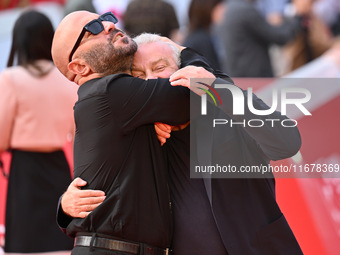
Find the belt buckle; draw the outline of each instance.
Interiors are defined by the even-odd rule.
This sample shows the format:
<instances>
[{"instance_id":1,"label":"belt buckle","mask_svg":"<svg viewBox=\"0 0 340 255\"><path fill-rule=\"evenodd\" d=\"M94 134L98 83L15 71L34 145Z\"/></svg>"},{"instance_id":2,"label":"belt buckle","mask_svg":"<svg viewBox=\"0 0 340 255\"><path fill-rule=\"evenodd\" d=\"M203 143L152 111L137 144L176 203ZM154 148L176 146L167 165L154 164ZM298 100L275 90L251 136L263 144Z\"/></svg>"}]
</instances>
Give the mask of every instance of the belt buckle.
<instances>
[{"instance_id":1,"label":"belt buckle","mask_svg":"<svg viewBox=\"0 0 340 255\"><path fill-rule=\"evenodd\" d=\"M165 253L165 255L169 255L169 248L166 248Z\"/></svg>"}]
</instances>

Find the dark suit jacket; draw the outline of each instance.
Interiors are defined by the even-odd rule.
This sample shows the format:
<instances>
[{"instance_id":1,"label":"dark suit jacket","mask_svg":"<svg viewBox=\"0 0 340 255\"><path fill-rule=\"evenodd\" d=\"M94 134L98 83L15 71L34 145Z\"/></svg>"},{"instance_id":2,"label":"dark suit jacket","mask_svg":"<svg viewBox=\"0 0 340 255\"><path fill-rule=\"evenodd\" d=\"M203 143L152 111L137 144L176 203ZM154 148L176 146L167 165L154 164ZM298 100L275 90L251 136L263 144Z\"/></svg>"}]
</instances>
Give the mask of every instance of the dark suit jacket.
<instances>
[{"instance_id":1,"label":"dark suit jacket","mask_svg":"<svg viewBox=\"0 0 340 255\"><path fill-rule=\"evenodd\" d=\"M204 183L210 202L215 221L226 249L229 255L258 255L287 254L291 255L303 254L290 228L275 199L275 180L271 174L265 176L251 175L226 175L222 178L205 178ZM274 129L271 122L265 122L264 126L259 128L243 127L243 125L226 125L212 128L212 119L225 119L240 122L244 120L259 119L259 116L252 114L245 105L245 115L232 115L232 96L229 90L223 89L219 94L223 103L219 108L208 106L208 116L202 116L191 122L191 151L192 167L196 165L227 165L236 166L237 170L242 166L253 166L268 165L271 160L278 160L293 156L297 153L301 145L300 135L297 128L286 128L276 124ZM266 109L270 108L254 95L253 104L256 109ZM277 111L265 118L283 120L287 118ZM214 84L224 84L227 82L219 79ZM244 91L245 103L247 100L247 93Z\"/></svg>"},{"instance_id":2,"label":"dark suit jacket","mask_svg":"<svg viewBox=\"0 0 340 255\"><path fill-rule=\"evenodd\" d=\"M126 74L116 74L88 81L81 86L78 91L79 98L75 106L76 135L74 145L74 177L79 177L87 181L86 189L100 189L106 193L106 200L84 219L66 217L59 205L57 218L59 226L70 236L74 236L80 233L95 233L143 243L163 248L169 247L172 227L167 172L160 145L156 136L153 123L159 121L174 125L186 123L189 119L189 89L182 87L171 86L168 79L158 79L142 80ZM200 55L188 49L182 51L181 56L184 64L208 65Z\"/></svg>"}]
</instances>

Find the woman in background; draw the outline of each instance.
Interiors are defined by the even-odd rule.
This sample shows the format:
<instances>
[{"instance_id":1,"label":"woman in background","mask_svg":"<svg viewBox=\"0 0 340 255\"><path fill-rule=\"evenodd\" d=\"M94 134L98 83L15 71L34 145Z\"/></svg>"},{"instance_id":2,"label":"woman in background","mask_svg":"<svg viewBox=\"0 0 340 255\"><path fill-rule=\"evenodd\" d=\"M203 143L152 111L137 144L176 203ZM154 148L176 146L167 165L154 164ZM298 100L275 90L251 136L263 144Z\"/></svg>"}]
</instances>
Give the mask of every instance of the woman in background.
<instances>
[{"instance_id":1,"label":"woman in background","mask_svg":"<svg viewBox=\"0 0 340 255\"><path fill-rule=\"evenodd\" d=\"M189 29L188 34L183 44L184 46L189 47L195 50L206 58L215 70L221 70L220 60L218 56L219 50L219 39L217 36L213 36L213 24L220 22L220 17L223 16L224 8L224 4L223 0L192 0L189 7Z\"/></svg>"},{"instance_id":2,"label":"woman in background","mask_svg":"<svg viewBox=\"0 0 340 255\"><path fill-rule=\"evenodd\" d=\"M16 22L14 27L11 50L7 67L0 75L0 154L6 150L10 150L12 157L8 185L6 213L5 254L17 253L62 254L69 254L73 246L72 240L62 233L57 226L55 218L57 204L60 196L66 189L71 180L70 169L63 150L68 136L74 132L73 106L77 97L77 86L65 79L54 66L50 52L54 30L50 20L44 15L36 11L31 10L23 13Z\"/></svg>"}]
</instances>

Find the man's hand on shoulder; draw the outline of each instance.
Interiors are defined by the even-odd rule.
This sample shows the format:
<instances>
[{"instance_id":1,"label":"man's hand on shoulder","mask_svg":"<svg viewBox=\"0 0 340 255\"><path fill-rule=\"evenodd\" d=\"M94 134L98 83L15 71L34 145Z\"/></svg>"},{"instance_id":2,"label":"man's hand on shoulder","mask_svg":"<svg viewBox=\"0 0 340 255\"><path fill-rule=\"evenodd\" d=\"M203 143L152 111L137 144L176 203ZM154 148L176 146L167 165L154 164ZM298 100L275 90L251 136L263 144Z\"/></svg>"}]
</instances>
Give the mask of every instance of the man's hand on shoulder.
<instances>
[{"instance_id":1,"label":"man's hand on shoulder","mask_svg":"<svg viewBox=\"0 0 340 255\"><path fill-rule=\"evenodd\" d=\"M104 192L99 190L84 190L80 189L88 183L80 178L77 178L72 181L67 190L63 195L61 201L61 207L65 214L74 218L84 218L87 216L104 201L106 197Z\"/></svg>"}]
</instances>

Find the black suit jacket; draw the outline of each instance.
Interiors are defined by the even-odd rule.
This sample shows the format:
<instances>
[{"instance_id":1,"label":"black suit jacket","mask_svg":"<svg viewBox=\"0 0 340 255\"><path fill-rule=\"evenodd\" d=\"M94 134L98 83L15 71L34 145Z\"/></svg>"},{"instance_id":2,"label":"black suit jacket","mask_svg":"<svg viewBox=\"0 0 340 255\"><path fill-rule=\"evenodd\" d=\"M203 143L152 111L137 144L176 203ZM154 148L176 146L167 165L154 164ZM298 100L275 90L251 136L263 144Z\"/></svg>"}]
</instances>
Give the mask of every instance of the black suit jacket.
<instances>
[{"instance_id":1,"label":"black suit jacket","mask_svg":"<svg viewBox=\"0 0 340 255\"><path fill-rule=\"evenodd\" d=\"M275 194L275 180L271 173L265 176L253 175L224 175L224 178L214 178L208 174L204 180L205 187L216 223L225 247L229 255L258 255L287 254L291 255L303 254L289 226L276 201ZM245 104L245 115L233 115L232 108L233 99L229 90L225 89L219 94L223 103L219 108L208 106L208 116L202 116L191 122L191 151L190 155L192 171L196 165L227 165L236 166L237 170L242 166L260 166L268 165L271 160L278 160L290 157L297 153L301 145L300 133L296 127L290 128L283 127L277 123L273 129L271 122L265 122L264 126L259 128L243 127L243 125L225 125L213 128L212 119L227 119L230 124L231 119L240 123L244 120L259 119L259 117L251 113ZM256 109L262 110L270 108L261 100L254 95L253 104ZM288 118L277 111L266 118L283 120ZM215 84L226 84L226 81L217 79ZM247 94L244 90L245 102L247 102Z\"/></svg>"},{"instance_id":2,"label":"black suit jacket","mask_svg":"<svg viewBox=\"0 0 340 255\"><path fill-rule=\"evenodd\" d=\"M106 195L105 201L84 219L67 217L61 209L59 200L57 219L60 228L70 236L74 236L80 233L86 234L93 233L144 243L163 248L169 248L172 230L167 171L163 158L161 148L156 136L153 123L158 121L174 125L186 123L189 119L189 89L182 87L171 86L168 79L160 79L142 80L126 74L116 74L88 81L81 86L78 91L78 100L75 106L76 135L74 145L74 177L79 177L87 181L86 189L99 189L105 191ZM204 66L208 66L202 57L189 49L184 49L181 55L184 65L194 64Z\"/></svg>"}]
</instances>

